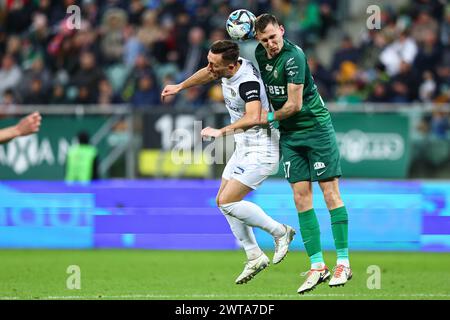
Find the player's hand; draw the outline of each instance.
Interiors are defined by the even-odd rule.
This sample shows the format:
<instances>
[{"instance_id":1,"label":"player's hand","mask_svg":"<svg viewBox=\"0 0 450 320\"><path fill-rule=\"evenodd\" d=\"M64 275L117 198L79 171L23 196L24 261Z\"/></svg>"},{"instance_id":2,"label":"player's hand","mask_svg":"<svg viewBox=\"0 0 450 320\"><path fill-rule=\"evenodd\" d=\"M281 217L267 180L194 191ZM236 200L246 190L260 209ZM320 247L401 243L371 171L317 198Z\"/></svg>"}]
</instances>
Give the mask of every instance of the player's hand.
<instances>
[{"instance_id":1,"label":"player's hand","mask_svg":"<svg viewBox=\"0 0 450 320\"><path fill-rule=\"evenodd\" d=\"M41 120L42 118L39 112L35 112L23 118L22 118L16 126L17 131L19 136L25 136L34 133L38 132L41 124Z\"/></svg>"},{"instance_id":2,"label":"player's hand","mask_svg":"<svg viewBox=\"0 0 450 320\"><path fill-rule=\"evenodd\" d=\"M161 94L161 100L164 101L164 98L168 96L175 95L181 90L181 86L180 84L177 84L173 85L166 85Z\"/></svg>"},{"instance_id":3,"label":"player's hand","mask_svg":"<svg viewBox=\"0 0 450 320\"><path fill-rule=\"evenodd\" d=\"M211 137L216 138L222 136L222 132L218 129L213 128L209 127L205 127L201 132L201 136L204 137Z\"/></svg>"}]
</instances>

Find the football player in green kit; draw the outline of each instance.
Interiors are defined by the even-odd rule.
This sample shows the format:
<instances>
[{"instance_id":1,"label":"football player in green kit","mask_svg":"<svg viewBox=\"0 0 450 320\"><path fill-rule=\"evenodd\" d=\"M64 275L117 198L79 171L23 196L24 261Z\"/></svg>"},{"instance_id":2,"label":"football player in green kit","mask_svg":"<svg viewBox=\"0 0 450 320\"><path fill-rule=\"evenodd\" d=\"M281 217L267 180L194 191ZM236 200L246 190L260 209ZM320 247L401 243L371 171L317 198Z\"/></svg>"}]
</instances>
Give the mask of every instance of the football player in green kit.
<instances>
[{"instance_id":1,"label":"football player in green kit","mask_svg":"<svg viewBox=\"0 0 450 320\"><path fill-rule=\"evenodd\" d=\"M311 267L304 282L298 289L298 293L302 294L311 290L316 286L330 277L330 272L324 261L321 246L319 224L312 205L312 182L318 181L331 217L332 231L337 251L337 263L330 281L329 286L343 286L352 276L348 252L348 215L339 191L338 179L341 175L340 157L335 134L330 115L318 91L310 72L305 54L299 47L283 37L284 29L273 15L263 14L257 18L255 26L258 43L255 55L269 99L276 112L262 113L262 123L278 121L281 135L280 144L286 178L291 183L298 215L301 233L304 245L311 262Z\"/></svg>"}]
</instances>

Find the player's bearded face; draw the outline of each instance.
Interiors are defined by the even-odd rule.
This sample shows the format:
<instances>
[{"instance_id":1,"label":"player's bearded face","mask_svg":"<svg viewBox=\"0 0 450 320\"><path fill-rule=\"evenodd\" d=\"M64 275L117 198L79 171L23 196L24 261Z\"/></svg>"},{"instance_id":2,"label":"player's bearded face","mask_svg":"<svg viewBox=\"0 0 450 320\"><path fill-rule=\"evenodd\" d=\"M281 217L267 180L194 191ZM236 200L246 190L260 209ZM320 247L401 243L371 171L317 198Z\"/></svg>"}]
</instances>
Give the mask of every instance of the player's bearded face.
<instances>
[{"instance_id":1,"label":"player's bearded face","mask_svg":"<svg viewBox=\"0 0 450 320\"><path fill-rule=\"evenodd\" d=\"M210 53L208 55L208 71L212 73L216 76L221 78L222 77L229 78L231 74L232 66L230 69L230 64L227 63L221 59L220 55Z\"/></svg>"}]
</instances>

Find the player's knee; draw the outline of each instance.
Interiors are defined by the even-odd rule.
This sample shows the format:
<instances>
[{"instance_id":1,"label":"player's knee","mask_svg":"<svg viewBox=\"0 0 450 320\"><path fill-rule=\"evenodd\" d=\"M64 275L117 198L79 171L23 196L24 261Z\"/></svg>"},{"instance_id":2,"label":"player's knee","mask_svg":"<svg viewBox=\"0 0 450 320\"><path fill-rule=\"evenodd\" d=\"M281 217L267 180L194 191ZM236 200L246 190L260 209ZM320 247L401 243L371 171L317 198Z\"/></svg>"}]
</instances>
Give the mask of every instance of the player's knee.
<instances>
[{"instance_id":1,"label":"player's knee","mask_svg":"<svg viewBox=\"0 0 450 320\"><path fill-rule=\"evenodd\" d=\"M294 194L294 200L297 206L302 205L300 206L306 205L312 202L312 193L308 191L296 191Z\"/></svg>"},{"instance_id":2,"label":"player's knee","mask_svg":"<svg viewBox=\"0 0 450 320\"><path fill-rule=\"evenodd\" d=\"M324 199L327 205L327 207L339 207L342 202L342 200L338 192L337 192L333 190L325 190L324 193Z\"/></svg>"}]
</instances>

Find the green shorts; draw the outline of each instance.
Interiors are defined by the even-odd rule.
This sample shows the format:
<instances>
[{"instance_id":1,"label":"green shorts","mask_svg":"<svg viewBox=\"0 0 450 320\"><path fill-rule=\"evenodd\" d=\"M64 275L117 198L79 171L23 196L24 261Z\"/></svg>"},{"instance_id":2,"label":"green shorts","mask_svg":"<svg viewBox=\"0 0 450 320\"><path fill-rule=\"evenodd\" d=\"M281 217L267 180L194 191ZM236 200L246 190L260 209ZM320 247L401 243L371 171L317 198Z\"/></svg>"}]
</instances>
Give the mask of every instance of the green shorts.
<instances>
[{"instance_id":1,"label":"green shorts","mask_svg":"<svg viewBox=\"0 0 450 320\"><path fill-rule=\"evenodd\" d=\"M282 161L284 168L285 176L290 183L294 183L302 181L319 181L341 176L342 174L340 163L340 156L335 133L333 126L331 125L308 132L295 131L291 132L282 132L280 140L280 144L281 152L283 157Z\"/></svg>"}]
</instances>

